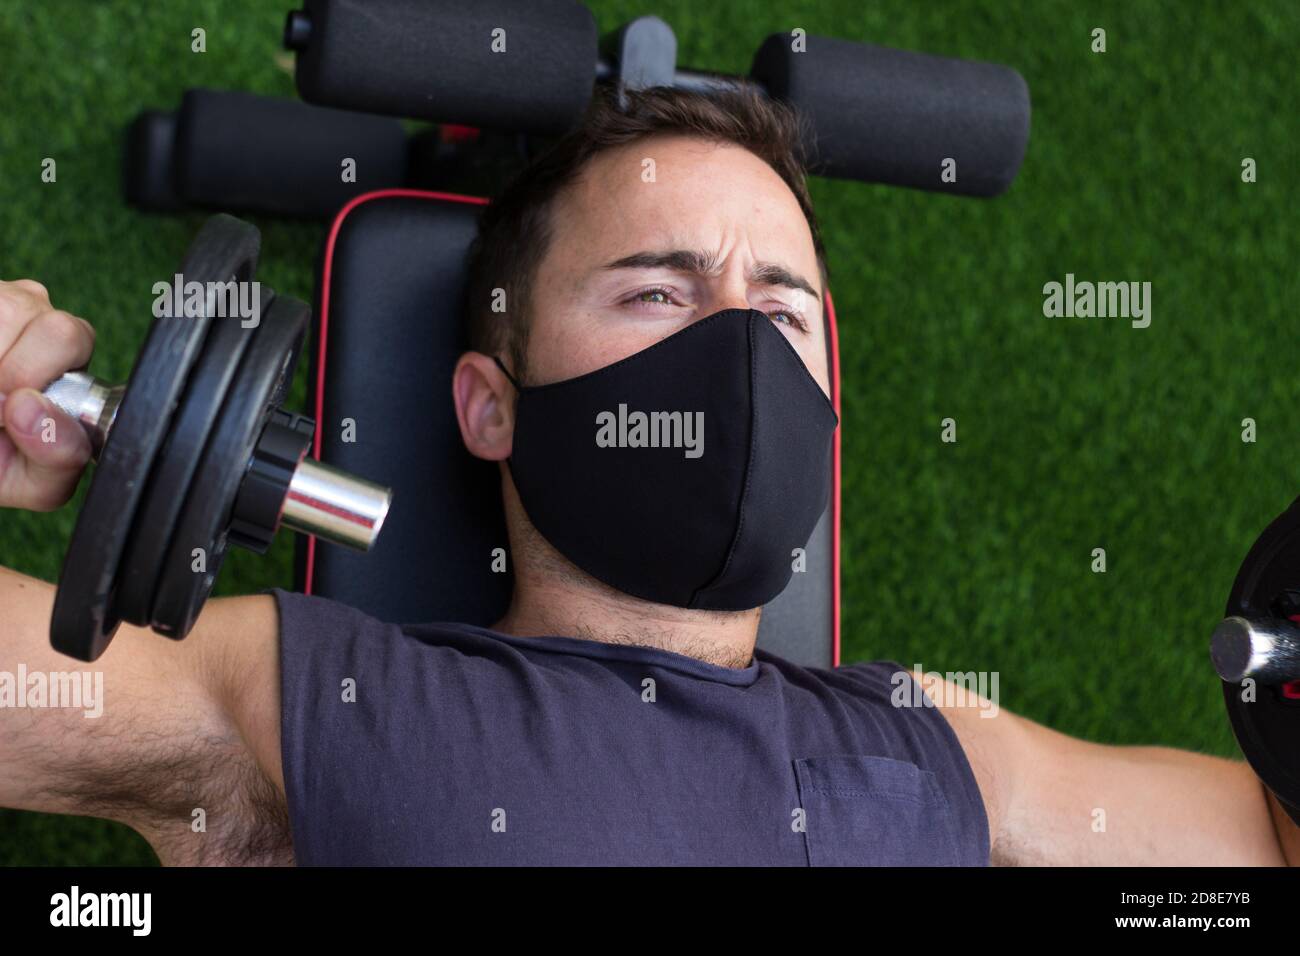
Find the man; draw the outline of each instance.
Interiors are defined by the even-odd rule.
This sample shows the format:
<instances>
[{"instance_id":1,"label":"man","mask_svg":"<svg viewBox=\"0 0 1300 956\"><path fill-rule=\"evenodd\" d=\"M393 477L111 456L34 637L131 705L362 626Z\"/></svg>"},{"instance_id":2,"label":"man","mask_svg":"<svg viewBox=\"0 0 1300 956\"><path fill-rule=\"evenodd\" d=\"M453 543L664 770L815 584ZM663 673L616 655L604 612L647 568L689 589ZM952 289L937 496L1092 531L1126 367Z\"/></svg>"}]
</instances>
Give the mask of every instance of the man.
<instances>
[{"instance_id":1,"label":"man","mask_svg":"<svg viewBox=\"0 0 1300 956\"><path fill-rule=\"evenodd\" d=\"M1163 748L1110 747L1075 740L1001 710L989 720L982 702L896 707L897 666L883 663L810 671L754 650L760 607L788 582L790 549L803 545L825 493L819 470L835 426L823 331L824 255L795 151L795 122L781 107L745 94L713 98L659 89L632 96L625 110L598 96L585 123L533 166L485 212L466 293L473 349L458 362L451 388L466 448L499 466L517 587L507 614L490 629L459 625L388 626L329 601L284 593L209 601L192 636L177 644L126 626L103 659L105 710L98 720L62 710L0 710L0 806L111 817L138 829L167 863L1064 864L1282 864L1300 859L1300 834L1246 764ZM67 500L89 455L84 435L32 389L90 359L94 333L84 321L55 310L39 284L0 282L1 504L47 510ZM7 571L0 575L0 671L68 671L73 663L48 648L52 586ZM597 426L620 406L661 415L655 448ZM55 421L57 442L41 442L43 421Z\"/></svg>"}]
</instances>

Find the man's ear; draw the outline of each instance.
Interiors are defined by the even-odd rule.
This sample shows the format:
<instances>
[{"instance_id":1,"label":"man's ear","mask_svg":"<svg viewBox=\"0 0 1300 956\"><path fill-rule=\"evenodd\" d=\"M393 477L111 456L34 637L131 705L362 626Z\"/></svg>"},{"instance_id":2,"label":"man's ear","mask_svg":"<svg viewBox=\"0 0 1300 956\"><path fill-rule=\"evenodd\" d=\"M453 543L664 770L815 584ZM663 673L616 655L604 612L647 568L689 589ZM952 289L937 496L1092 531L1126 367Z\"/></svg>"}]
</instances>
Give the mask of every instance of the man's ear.
<instances>
[{"instance_id":1,"label":"man's ear","mask_svg":"<svg viewBox=\"0 0 1300 956\"><path fill-rule=\"evenodd\" d=\"M454 370L452 388L459 426L465 446L470 453L484 460L499 461L506 459L511 453L514 422L513 386L493 359L481 353L470 351L461 355Z\"/></svg>"}]
</instances>

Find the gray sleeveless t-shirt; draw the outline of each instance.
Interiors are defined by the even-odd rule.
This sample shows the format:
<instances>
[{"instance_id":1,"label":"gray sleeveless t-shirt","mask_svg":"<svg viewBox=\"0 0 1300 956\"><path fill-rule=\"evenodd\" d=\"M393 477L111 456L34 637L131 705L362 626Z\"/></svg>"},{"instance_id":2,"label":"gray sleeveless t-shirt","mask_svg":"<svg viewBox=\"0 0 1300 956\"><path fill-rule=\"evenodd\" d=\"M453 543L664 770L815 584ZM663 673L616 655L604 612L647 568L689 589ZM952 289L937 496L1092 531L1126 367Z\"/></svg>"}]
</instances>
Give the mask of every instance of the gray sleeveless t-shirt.
<instances>
[{"instance_id":1,"label":"gray sleeveless t-shirt","mask_svg":"<svg viewBox=\"0 0 1300 956\"><path fill-rule=\"evenodd\" d=\"M334 601L275 590L280 615L283 767L296 861L309 865L988 865L990 840L983 802L963 750L939 709L927 706L894 706L890 697L914 701L911 678L895 663L877 662L829 669L803 668L759 650L747 669L726 669L671 652L560 637L518 638L466 624L388 625Z\"/></svg>"}]
</instances>

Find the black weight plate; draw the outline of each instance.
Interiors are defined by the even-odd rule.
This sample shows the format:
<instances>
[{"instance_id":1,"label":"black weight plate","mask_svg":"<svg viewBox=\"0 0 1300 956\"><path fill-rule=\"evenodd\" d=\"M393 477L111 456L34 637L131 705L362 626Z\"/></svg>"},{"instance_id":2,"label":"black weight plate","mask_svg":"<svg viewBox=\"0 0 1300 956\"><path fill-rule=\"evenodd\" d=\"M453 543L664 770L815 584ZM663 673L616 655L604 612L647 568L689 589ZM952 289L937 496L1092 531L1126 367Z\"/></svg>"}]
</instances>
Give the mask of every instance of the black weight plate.
<instances>
[{"instance_id":1,"label":"black weight plate","mask_svg":"<svg viewBox=\"0 0 1300 956\"><path fill-rule=\"evenodd\" d=\"M197 362L191 373L165 442L160 449L139 506L119 568L117 588L112 609L113 616L134 624L148 627L159 571L166 556L172 533L199 461L249 342L256 334L257 326L245 326L239 317L214 318ZM259 317L267 312L275 292L264 286L260 289Z\"/></svg>"},{"instance_id":2,"label":"black weight plate","mask_svg":"<svg viewBox=\"0 0 1300 956\"><path fill-rule=\"evenodd\" d=\"M203 315L156 317L137 358L111 430L97 464L66 553L55 598L51 623L51 645L58 651L86 661L96 660L109 644L119 622L110 611L119 561L157 450L162 443L188 373L198 355L208 327L212 303L209 299ZM189 247L180 271L186 282L252 281L260 247L260 235L252 225L220 213L207 221Z\"/></svg>"},{"instance_id":3,"label":"black weight plate","mask_svg":"<svg viewBox=\"0 0 1300 956\"><path fill-rule=\"evenodd\" d=\"M1249 703L1241 700L1242 689L1238 684L1223 682L1223 689L1231 723L1239 745L1258 775L1288 808L1291 817L1300 823L1300 748L1296 743L1300 738L1300 700L1289 700L1275 687L1261 685L1256 688L1256 699ZM1227 606L1226 614L1255 618L1283 616L1276 603L1286 592L1300 589L1300 498L1272 522L1256 541L1239 570Z\"/></svg>"},{"instance_id":4,"label":"black weight plate","mask_svg":"<svg viewBox=\"0 0 1300 956\"><path fill-rule=\"evenodd\" d=\"M276 403L283 398L311 316L308 306L297 300L281 297L275 299L250 343L204 453L178 520L169 551L158 581L151 622L157 632L180 640L187 634L211 590L224 557L231 514L238 490L247 472L256 443ZM195 548L204 549L204 571L193 570Z\"/></svg>"}]
</instances>

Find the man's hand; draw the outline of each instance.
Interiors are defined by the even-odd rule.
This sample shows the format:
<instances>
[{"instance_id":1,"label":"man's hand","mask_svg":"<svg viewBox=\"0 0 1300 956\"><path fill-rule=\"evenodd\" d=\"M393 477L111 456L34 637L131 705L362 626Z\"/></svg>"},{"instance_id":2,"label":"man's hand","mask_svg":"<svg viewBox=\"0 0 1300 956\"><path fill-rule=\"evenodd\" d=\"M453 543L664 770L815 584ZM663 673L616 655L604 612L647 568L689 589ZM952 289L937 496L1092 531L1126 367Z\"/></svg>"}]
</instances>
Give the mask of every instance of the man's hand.
<instances>
[{"instance_id":1,"label":"man's hand","mask_svg":"<svg viewBox=\"0 0 1300 956\"><path fill-rule=\"evenodd\" d=\"M66 371L84 367L91 357L96 336L88 322L52 307L46 288L30 279L8 282L0 281L0 415L4 430L0 435L0 506L48 512L64 504L72 494L91 453L90 442L82 427L45 398L39 391Z\"/></svg>"}]
</instances>

